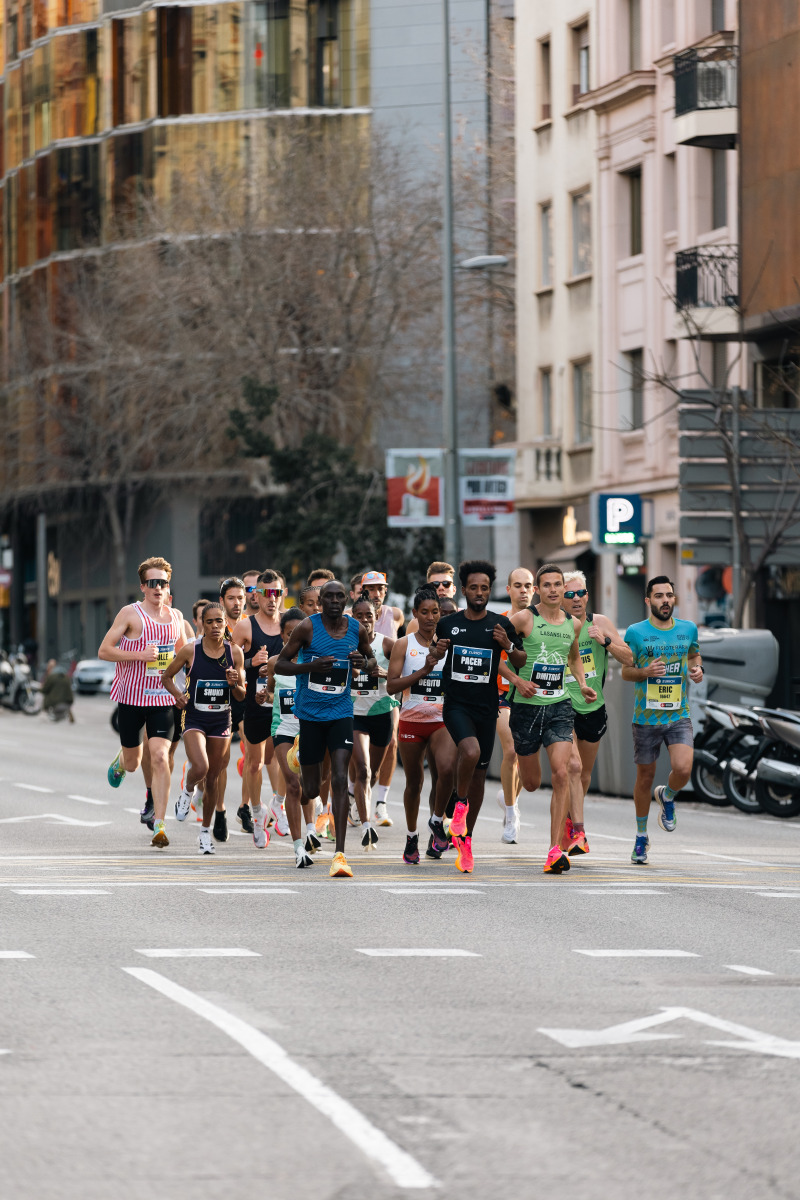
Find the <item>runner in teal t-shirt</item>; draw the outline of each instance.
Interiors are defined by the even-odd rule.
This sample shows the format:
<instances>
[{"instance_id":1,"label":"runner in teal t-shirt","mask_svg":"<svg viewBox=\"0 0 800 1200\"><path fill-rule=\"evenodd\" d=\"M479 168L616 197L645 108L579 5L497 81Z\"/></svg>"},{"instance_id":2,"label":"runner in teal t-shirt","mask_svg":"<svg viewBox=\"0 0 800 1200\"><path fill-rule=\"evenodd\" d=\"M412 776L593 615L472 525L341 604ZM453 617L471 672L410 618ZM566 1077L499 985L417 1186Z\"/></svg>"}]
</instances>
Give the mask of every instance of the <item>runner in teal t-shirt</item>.
<instances>
[{"instance_id":1,"label":"runner in teal t-shirt","mask_svg":"<svg viewBox=\"0 0 800 1200\"><path fill-rule=\"evenodd\" d=\"M649 619L628 627L624 639L633 652L633 665L622 668L623 679L635 684L633 728L634 755L637 771L634 793L637 821L637 835L631 861L638 864L646 863L648 846L647 823L657 762L662 744L666 745L670 756L671 770L667 786L656 787L652 795L660 806L659 823L665 831L672 832L676 825L674 797L689 780L693 757L693 733L688 707L688 681L699 682L703 674L697 628L692 622L674 619L673 613L677 600L672 582L664 575L648 581L645 602L650 611Z\"/></svg>"}]
</instances>

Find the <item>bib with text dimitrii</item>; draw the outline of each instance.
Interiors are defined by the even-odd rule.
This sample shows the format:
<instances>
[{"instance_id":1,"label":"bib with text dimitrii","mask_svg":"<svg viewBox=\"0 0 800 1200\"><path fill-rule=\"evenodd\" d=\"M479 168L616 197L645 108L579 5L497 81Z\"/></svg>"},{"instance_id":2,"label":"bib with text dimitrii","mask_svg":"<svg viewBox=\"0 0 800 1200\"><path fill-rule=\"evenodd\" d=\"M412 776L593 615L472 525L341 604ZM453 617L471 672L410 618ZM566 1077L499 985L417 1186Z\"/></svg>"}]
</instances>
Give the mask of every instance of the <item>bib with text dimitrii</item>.
<instances>
[{"instance_id":1,"label":"bib with text dimitrii","mask_svg":"<svg viewBox=\"0 0 800 1200\"><path fill-rule=\"evenodd\" d=\"M490 649L460 646L456 645L453 649L451 676L453 680L468 683L489 683L491 675L492 653Z\"/></svg>"},{"instance_id":2,"label":"bib with text dimitrii","mask_svg":"<svg viewBox=\"0 0 800 1200\"><path fill-rule=\"evenodd\" d=\"M226 680L198 680L195 685L194 707L199 711L210 712L216 712L230 707L230 687Z\"/></svg>"},{"instance_id":3,"label":"bib with text dimitrii","mask_svg":"<svg viewBox=\"0 0 800 1200\"><path fill-rule=\"evenodd\" d=\"M565 665L556 663L550 664L534 663L530 681L536 686L539 694L550 697L559 697L564 695L564 685Z\"/></svg>"},{"instance_id":4,"label":"bib with text dimitrii","mask_svg":"<svg viewBox=\"0 0 800 1200\"><path fill-rule=\"evenodd\" d=\"M280 689L278 694L279 696L279 709L281 716L291 716L294 711L295 689Z\"/></svg>"},{"instance_id":5,"label":"bib with text dimitrii","mask_svg":"<svg viewBox=\"0 0 800 1200\"><path fill-rule=\"evenodd\" d=\"M682 678L674 676L648 678L646 689L646 709L651 710L669 711L680 709L682 701Z\"/></svg>"},{"instance_id":6,"label":"bib with text dimitrii","mask_svg":"<svg viewBox=\"0 0 800 1200\"><path fill-rule=\"evenodd\" d=\"M350 661L346 659L334 659L332 666L324 671L311 671L308 676L308 687L310 691L332 695L340 695L344 694L348 686L350 670Z\"/></svg>"}]
</instances>

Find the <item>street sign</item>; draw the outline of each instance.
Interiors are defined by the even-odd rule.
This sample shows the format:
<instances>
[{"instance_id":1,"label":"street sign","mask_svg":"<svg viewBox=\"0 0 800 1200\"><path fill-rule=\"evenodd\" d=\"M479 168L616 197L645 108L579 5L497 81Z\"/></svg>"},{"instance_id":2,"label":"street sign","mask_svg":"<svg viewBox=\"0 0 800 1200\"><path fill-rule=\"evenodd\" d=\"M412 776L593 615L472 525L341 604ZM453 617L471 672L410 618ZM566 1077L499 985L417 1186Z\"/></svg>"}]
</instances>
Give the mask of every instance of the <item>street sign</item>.
<instances>
[{"instance_id":1,"label":"street sign","mask_svg":"<svg viewBox=\"0 0 800 1200\"><path fill-rule=\"evenodd\" d=\"M485 449L463 449L459 451L459 483L462 524L466 527L473 526L509 526L514 524L515 516L514 498L515 484L516 452L508 449L489 448Z\"/></svg>"},{"instance_id":2,"label":"street sign","mask_svg":"<svg viewBox=\"0 0 800 1200\"><path fill-rule=\"evenodd\" d=\"M593 548L599 552L618 552L620 548L638 545L643 539L652 536L652 500L633 493L593 493L590 502Z\"/></svg>"}]
</instances>

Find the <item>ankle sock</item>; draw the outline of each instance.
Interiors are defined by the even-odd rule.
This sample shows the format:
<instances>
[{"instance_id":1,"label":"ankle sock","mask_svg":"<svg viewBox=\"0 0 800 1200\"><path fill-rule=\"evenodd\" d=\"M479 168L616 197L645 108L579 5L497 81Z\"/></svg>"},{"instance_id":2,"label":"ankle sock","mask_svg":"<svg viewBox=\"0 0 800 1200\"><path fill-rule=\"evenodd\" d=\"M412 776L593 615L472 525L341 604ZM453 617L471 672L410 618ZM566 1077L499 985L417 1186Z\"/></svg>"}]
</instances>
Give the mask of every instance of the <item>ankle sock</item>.
<instances>
[{"instance_id":1,"label":"ankle sock","mask_svg":"<svg viewBox=\"0 0 800 1200\"><path fill-rule=\"evenodd\" d=\"M663 795L663 799L668 802L673 801L677 793L674 791L667 785L664 789Z\"/></svg>"},{"instance_id":2,"label":"ankle sock","mask_svg":"<svg viewBox=\"0 0 800 1200\"><path fill-rule=\"evenodd\" d=\"M414 831L408 830L407 831L407 837L410 838L414 838L418 836L418 833L416 829Z\"/></svg>"},{"instance_id":3,"label":"ankle sock","mask_svg":"<svg viewBox=\"0 0 800 1200\"><path fill-rule=\"evenodd\" d=\"M585 831L583 822L578 823L573 821L572 823L573 831L577 833L584 833Z\"/></svg>"},{"instance_id":4,"label":"ankle sock","mask_svg":"<svg viewBox=\"0 0 800 1200\"><path fill-rule=\"evenodd\" d=\"M304 844L302 838L293 839L293 847L296 853L304 850Z\"/></svg>"},{"instance_id":5,"label":"ankle sock","mask_svg":"<svg viewBox=\"0 0 800 1200\"><path fill-rule=\"evenodd\" d=\"M645 835L647 832L647 817L637 817L637 834L641 835Z\"/></svg>"},{"instance_id":6,"label":"ankle sock","mask_svg":"<svg viewBox=\"0 0 800 1200\"><path fill-rule=\"evenodd\" d=\"M378 784L375 789L377 795L375 799L375 804L385 803L390 789L390 785L382 785Z\"/></svg>"}]
</instances>

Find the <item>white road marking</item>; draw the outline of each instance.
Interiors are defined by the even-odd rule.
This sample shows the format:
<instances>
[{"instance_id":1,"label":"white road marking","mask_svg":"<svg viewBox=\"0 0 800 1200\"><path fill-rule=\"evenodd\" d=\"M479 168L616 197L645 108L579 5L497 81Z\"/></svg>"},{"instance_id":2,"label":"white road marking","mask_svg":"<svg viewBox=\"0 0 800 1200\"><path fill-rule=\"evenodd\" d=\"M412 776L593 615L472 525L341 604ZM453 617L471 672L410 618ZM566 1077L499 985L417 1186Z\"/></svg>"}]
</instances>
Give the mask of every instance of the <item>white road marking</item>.
<instances>
[{"instance_id":1,"label":"white road marking","mask_svg":"<svg viewBox=\"0 0 800 1200\"><path fill-rule=\"evenodd\" d=\"M616 1045L634 1042L680 1037L682 1035L645 1033L647 1029L680 1019L684 1019L728 1033L740 1041L706 1041L707 1045L738 1049L793 1059L800 1059L800 1042L794 1042L737 1024L691 1008L675 1007L662 1009L660 1013L647 1017L598 1030L553 1029L541 1028L538 1031L567 1047L575 1049L599 1045Z\"/></svg>"},{"instance_id":2,"label":"white road marking","mask_svg":"<svg viewBox=\"0 0 800 1200\"><path fill-rule=\"evenodd\" d=\"M107 895L111 894L108 890L84 888L64 888L60 889L52 888L33 888L21 889L13 888L12 890L15 894L22 895Z\"/></svg>"},{"instance_id":3,"label":"white road marking","mask_svg":"<svg viewBox=\"0 0 800 1200\"><path fill-rule=\"evenodd\" d=\"M0 823L21 823L34 820L44 820L50 823L59 823L76 826L87 827L96 827L109 824L111 821L88 821L64 816L60 814L48 813L42 814L33 814L20 817L0 818Z\"/></svg>"},{"instance_id":4,"label":"white road marking","mask_svg":"<svg viewBox=\"0 0 800 1200\"><path fill-rule=\"evenodd\" d=\"M296 889L280 887L258 886L243 886L239 887L231 887L199 888L198 891L211 895L244 894L298 894Z\"/></svg>"},{"instance_id":5,"label":"white road marking","mask_svg":"<svg viewBox=\"0 0 800 1200\"><path fill-rule=\"evenodd\" d=\"M657 890L653 888L626 888L622 887L612 890L608 887L604 888L580 886L577 890L576 894L581 895L604 895L608 896L623 895L666 895L664 891Z\"/></svg>"},{"instance_id":6,"label":"white road marking","mask_svg":"<svg viewBox=\"0 0 800 1200\"><path fill-rule=\"evenodd\" d=\"M800 891L791 892L779 891L768 892L760 891L756 893L756 894L762 897L769 898L785 898L800 899Z\"/></svg>"},{"instance_id":7,"label":"white road marking","mask_svg":"<svg viewBox=\"0 0 800 1200\"><path fill-rule=\"evenodd\" d=\"M382 1167L397 1186L408 1189L437 1188L437 1181L413 1158L392 1141L357 1109L303 1067L293 1061L278 1043L246 1022L152 970L136 968L123 968L126 972L209 1022L236 1042L321 1113L367 1157Z\"/></svg>"},{"instance_id":8,"label":"white road marking","mask_svg":"<svg viewBox=\"0 0 800 1200\"><path fill-rule=\"evenodd\" d=\"M726 969L738 972L742 974L753 976L773 976L773 972L750 966L726 964Z\"/></svg>"},{"instance_id":9,"label":"white road marking","mask_svg":"<svg viewBox=\"0 0 800 1200\"><path fill-rule=\"evenodd\" d=\"M394 888L386 887L382 890L390 894L401 895L443 895L447 894L466 895L482 895L486 892L480 888L467 887L455 885L430 886L422 885L411 886L407 885Z\"/></svg>"},{"instance_id":10,"label":"white road marking","mask_svg":"<svg viewBox=\"0 0 800 1200\"><path fill-rule=\"evenodd\" d=\"M0 959L32 959L36 956L24 951L6 950L0 950Z\"/></svg>"},{"instance_id":11,"label":"white road marking","mask_svg":"<svg viewBox=\"0 0 800 1200\"><path fill-rule=\"evenodd\" d=\"M21 789L42 793L53 794L53 789L36 785L25 783L15 782L11 785Z\"/></svg>"},{"instance_id":12,"label":"white road marking","mask_svg":"<svg viewBox=\"0 0 800 1200\"><path fill-rule=\"evenodd\" d=\"M135 950L141 955L153 958L180 958L203 957L260 957L261 955L248 949L239 948L144 948Z\"/></svg>"},{"instance_id":13,"label":"white road marking","mask_svg":"<svg viewBox=\"0 0 800 1200\"><path fill-rule=\"evenodd\" d=\"M718 854L691 849L685 849L684 853L708 857L715 859L751 865L766 866L771 867L780 866L781 864L772 863L744 858ZM784 864L788 866L793 864Z\"/></svg>"},{"instance_id":14,"label":"white road marking","mask_svg":"<svg viewBox=\"0 0 800 1200\"><path fill-rule=\"evenodd\" d=\"M593 830L591 836L593 838L598 838L604 840L613 840L628 843L633 839L630 837L622 837L614 835L601 834ZM635 840L634 836L633 840Z\"/></svg>"},{"instance_id":15,"label":"white road marking","mask_svg":"<svg viewBox=\"0 0 800 1200\"><path fill-rule=\"evenodd\" d=\"M700 957L695 953L682 950L666 949L573 949L575 953L593 957L688 957Z\"/></svg>"},{"instance_id":16,"label":"white road marking","mask_svg":"<svg viewBox=\"0 0 800 1200\"><path fill-rule=\"evenodd\" d=\"M482 957L478 954L460 949L430 949L426 948L410 949L357 949L356 952L369 956L378 957Z\"/></svg>"},{"instance_id":17,"label":"white road marking","mask_svg":"<svg viewBox=\"0 0 800 1200\"><path fill-rule=\"evenodd\" d=\"M67 798L77 801L100 806L106 806L111 802L87 797L81 795L71 794Z\"/></svg>"}]
</instances>

